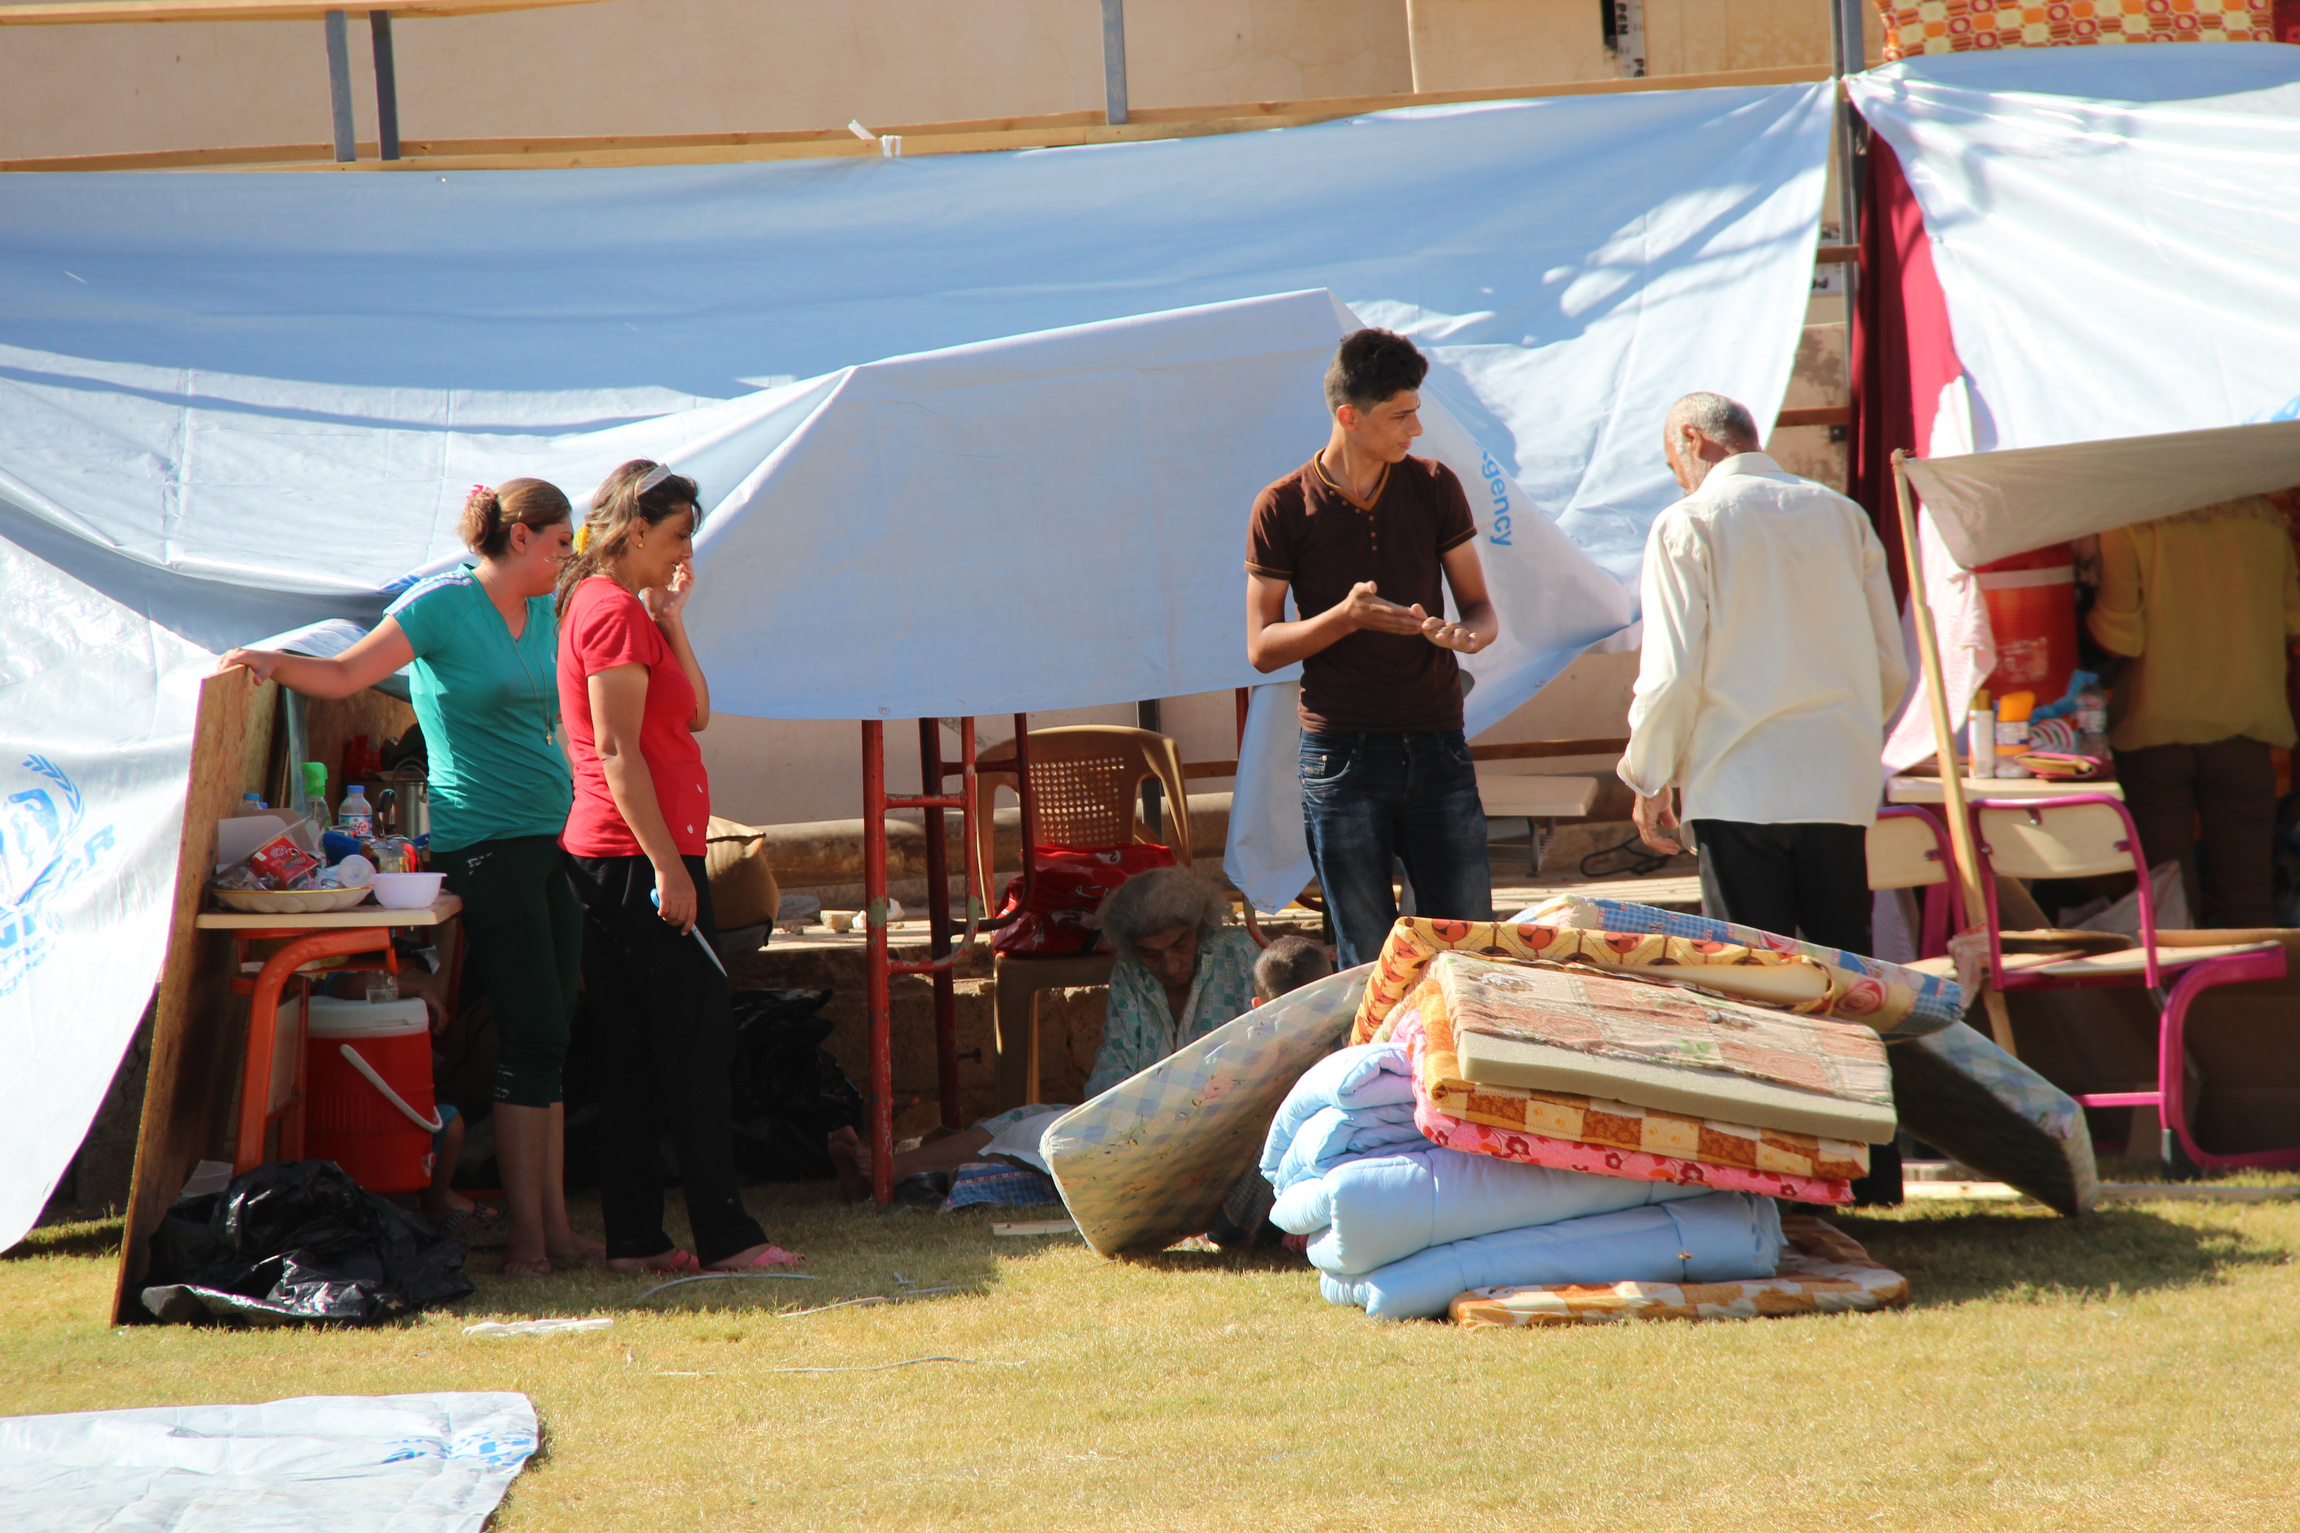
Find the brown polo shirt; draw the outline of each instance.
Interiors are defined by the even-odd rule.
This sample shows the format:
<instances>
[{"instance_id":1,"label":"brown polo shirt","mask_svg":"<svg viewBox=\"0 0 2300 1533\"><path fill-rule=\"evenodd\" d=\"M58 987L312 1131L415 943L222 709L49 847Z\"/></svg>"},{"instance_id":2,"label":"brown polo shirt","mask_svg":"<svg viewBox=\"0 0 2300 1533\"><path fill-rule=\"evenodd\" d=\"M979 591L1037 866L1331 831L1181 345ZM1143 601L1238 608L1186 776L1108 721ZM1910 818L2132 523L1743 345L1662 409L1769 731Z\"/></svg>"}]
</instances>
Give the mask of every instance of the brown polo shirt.
<instances>
[{"instance_id":1,"label":"brown polo shirt","mask_svg":"<svg viewBox=\"0 0 2300 1533\"><path fill-rule=\"evenodd\" d=\"M1307 619L1343 602L1354 584L1371 579L1382 597L1402 605L1420 604L1429 615L1444 613L1443 554L1475 538L1476 525L1459 481L1444 465L1409 455L1386 471L1370 502L1360 503L1322 473L1316 459L1262 491L1252 508L1246 569L1290 584L1298 613ZM1304 660L1300 712L1303 729L1312 732L1460 730L1464 719L1456 654L1417 636L1359 630Z\"/></svg>"}]
</instances>

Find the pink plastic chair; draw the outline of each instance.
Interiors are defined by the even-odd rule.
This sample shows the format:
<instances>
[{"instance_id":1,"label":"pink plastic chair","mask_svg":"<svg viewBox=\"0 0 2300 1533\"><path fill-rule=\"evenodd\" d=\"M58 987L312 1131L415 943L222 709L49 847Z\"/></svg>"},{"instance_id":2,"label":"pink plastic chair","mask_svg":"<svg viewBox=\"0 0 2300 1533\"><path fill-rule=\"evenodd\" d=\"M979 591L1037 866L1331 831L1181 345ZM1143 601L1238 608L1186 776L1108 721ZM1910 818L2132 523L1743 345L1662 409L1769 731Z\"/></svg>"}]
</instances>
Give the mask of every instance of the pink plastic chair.
<instances>
[{"instance_id":1,"label":"pink plastic chair","mask_svg":"<svg viewBox=\"0 0 2300 1533\"><path fill-rule=\"evenodd\" d=\"M1927 810L1912 805L1881 808L1867 838L1868 883L1872 891L1907 888L1921 890L1922 914L1918 957L1923 960L1945 956L1948 936L1963 929L1964 913L1951 844L1945 825Z\"/></svg>"},{"instance_id":2,"label":"pink plastic chair","mask_svg":"<svg viewBox=\"0 0 2300 1533\"><path fill-rule=\"evenodd\" d=\"M2183 1099L2185 1019L2197 995L2214 986L2280 978L2286 973L2285 949L2276 942L2165 946L2159 940L2150 885L2136 828L2123 802L2107 794L2078 794L2045 800L1975 799L1970 805L1985 900L1991 970L2003 991L2143 985L2162 996L2156 1086L2152 1090L2084 1094L2074 1099L2086 1107L2156 1107L2165 1130L2196 1166L2208 1169L2300 1166L2300 1148L2219 1156L2200 1149L2190 1132ZM1995 882L1997 874L2021 878L2083 878L2125 872L2137 875L2140 943L2124 950L2071 956L2004 954Z\"/></svg>"}]
</instances>

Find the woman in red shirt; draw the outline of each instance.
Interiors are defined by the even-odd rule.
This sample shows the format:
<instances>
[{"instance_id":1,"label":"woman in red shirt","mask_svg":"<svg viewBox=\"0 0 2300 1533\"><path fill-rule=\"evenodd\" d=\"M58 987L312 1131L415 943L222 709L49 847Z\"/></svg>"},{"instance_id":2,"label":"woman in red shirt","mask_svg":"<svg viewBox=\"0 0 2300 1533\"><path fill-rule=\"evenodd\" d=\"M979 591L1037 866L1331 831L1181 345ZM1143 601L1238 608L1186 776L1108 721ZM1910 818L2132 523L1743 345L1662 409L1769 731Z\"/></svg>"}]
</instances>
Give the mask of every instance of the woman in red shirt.
<instances>
[{"instance_id":1,"label":"woman in red shirt","mask_svg":"<svg viewBox=\"0 0 2300 1533\"><path fill-rule=\"evenodd\" d=\"M709 723L709 689L685 633L681 613L693 587L692 538L701 516L696 483L648 460L634 460L616 469L598 489L559 586L559 692L575 774L574 802L562 841L586 916L585 974L604 1040L601 1105L608 1145L600 1179L610 1268L627 1271L735 1270L792 1264L800 1259L772 1244L744 1207L732 1152L730 1072L735 1042L727 979L691 934L715 935L703 854L710 807L707 778L695 736ZM665 1232L657 1149L667 1129L673 1140L696 1253L677 1247Z\"/></svg>"}]
</instances>

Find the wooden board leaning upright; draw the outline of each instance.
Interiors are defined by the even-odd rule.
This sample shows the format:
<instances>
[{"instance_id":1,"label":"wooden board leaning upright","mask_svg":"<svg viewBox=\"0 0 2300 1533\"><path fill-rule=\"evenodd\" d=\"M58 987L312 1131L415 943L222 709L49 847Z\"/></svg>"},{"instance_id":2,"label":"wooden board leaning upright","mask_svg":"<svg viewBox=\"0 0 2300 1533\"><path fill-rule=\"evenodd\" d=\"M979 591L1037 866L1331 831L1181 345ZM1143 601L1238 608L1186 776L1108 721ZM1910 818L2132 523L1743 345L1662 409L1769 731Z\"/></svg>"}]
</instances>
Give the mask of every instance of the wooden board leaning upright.
<instances>
[{"instance_id":1,"label":"wooden board leaning upright","mask_svg":"<svg viewBox=\"0 0 2300 1533\"><path fill-rule=\"evenodd\" d=\"M1906 471L1907 452L1895 448L1891 458L1899 520L1908 575L1908 589L1926 695L1936 739L1936 756L1957 875L1968 921L1979 920L1986 907L1962 777L1955 748L1955 732L1949 711L1934 618L1925 591L1913 497ZM1985 975L1983 997L1995 1042L2009 1053L2016 1053L2008 1009L1992 975Z\"/></svg>"},{"instance_id":2,"label":"wooden board leaning upright","mask_svg":"<svg viewBox=\"0 0 2300 1533\"><path fill-rule=\"evenodd\" d=\"M218 821L232 813L241 796L251 753L260 766L269 738L259 732L276 703L276 685L250 686L247 671L235 669L204 681L198 703L168 939L157 994L151 1055L113 1303L112 1324L141 1318L140 1297L149 1237L232 1111L236 1036L227 1005L229 942L197 931L195 923L215 856Z\"/></svg>"}]
</instances>

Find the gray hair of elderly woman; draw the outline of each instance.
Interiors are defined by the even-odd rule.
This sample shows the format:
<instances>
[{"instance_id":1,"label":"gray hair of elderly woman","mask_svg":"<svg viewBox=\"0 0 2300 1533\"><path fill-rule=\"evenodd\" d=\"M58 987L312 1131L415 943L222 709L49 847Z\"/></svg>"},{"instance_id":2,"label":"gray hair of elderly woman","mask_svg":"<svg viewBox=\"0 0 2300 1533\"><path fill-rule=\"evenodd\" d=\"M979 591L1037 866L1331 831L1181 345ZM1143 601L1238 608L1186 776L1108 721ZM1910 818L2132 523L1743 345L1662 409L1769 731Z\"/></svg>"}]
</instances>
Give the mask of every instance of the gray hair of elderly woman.
<instances>
[{"instance_id":1,"label":"gray hair of elderly woman","mask_svg":"<svg viewBox=\"0 0 2300 1533\"><path fill-rule=\"evenodd\" d=\"M1138 961L1135 944L1147 937L1182 926L1195 927L1202 940L1227 923L1229 903L1222 891L1190 870L1174 867L1150 869L1134 876L1104 899L1098 911L1101 930L1121 956Z\"/></svg>"}]
</instances>

